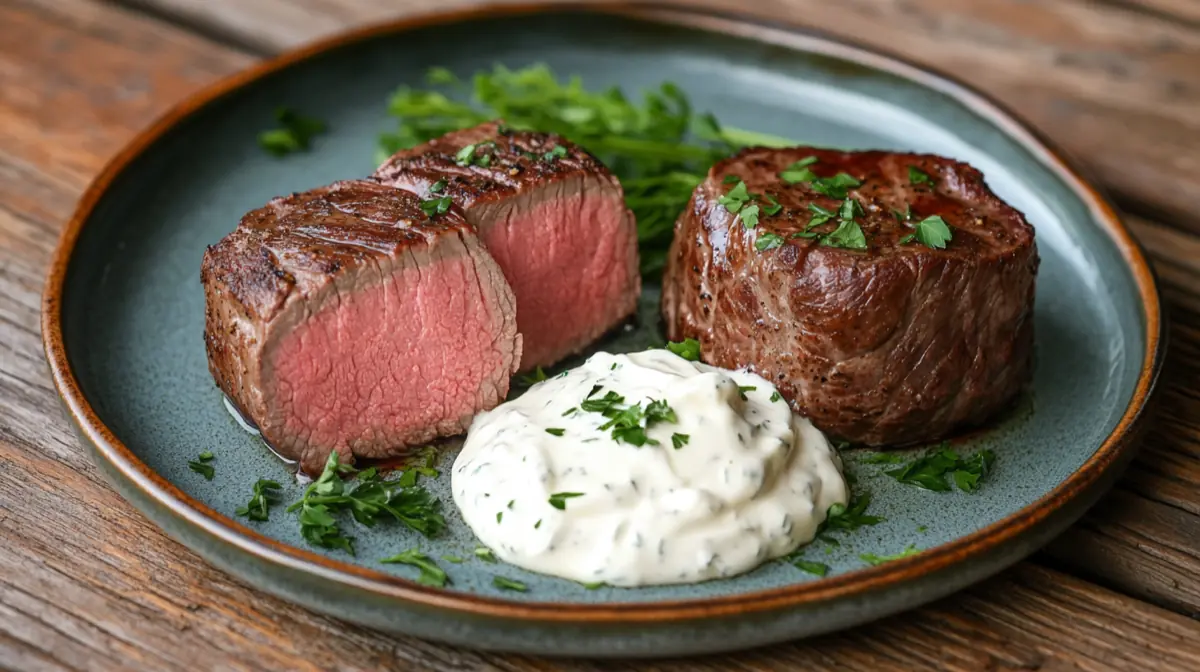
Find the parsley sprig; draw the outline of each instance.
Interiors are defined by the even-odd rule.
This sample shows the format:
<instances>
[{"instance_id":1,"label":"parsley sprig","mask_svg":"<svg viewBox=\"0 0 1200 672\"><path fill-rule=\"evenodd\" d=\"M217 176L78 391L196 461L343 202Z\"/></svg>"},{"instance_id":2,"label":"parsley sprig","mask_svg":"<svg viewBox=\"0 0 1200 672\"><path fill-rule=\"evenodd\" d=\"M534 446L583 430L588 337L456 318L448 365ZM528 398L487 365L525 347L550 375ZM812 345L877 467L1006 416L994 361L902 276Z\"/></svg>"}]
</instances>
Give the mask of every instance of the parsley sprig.
<instances>
[{"instance_id":1,"label":"parsley sprig","mask_svg":"<svg viewBox=\"0 0 1200 672\"><path fill-rule=\"evenodd\" d=\"M325 548L340 549L354 555L353 538L344 534L334 513L348 511L359 524L372 528L382 518L390 518L429 537L436 535L447 526L440 510L440 503L425 488L414 485L405 485L404 480L384 481L375 467L360 471L351 466L339 463L336 451L332 451L320 477L307 487L302 498L288 508L289 513L298 511L302 536L311 544ZM358 476L348 484L342 477Z\"/></svg>"},{"instance_id":2,"label":"parsley sprig","mask_svg":"<svg viewBox=\"0 0 1200 672\"><path fill-rule=\"evenodd\" d=\"M593 387L579 407L582 411L599 413L609 419L598 428L602 431L611 430L611 437L618 442L623 442L640 447L644 445L659 445L660 441L648 437L645 431L650 427L660 422L677 423L677 417L674 410L663 400L650 400L644 409L641 402L631 405L624 405L625 397L611 390L601 397L594 397L600 390L600 385Z\"/></svg>"}]
</instances>

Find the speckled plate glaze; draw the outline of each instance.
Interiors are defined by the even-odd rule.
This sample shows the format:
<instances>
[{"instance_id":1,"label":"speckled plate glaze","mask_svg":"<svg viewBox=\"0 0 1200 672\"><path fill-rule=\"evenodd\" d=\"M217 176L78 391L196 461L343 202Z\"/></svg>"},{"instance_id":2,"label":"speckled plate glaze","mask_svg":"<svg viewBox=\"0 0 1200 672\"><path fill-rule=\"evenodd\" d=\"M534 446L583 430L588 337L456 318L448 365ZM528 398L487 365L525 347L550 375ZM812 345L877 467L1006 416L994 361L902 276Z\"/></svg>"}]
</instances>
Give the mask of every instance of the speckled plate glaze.
<instances>
[{"instance_id":1,"label":"speckled plate glaze","mask_svg":"<svg viewBox=\"0 0 1200 672\"><path fill-rule=\"evenodd\" d=\"M478 647L555 654L634 656L690 654L741 648L853 626L947 595L1024 557L1071 523L1110 485L1127 460L1163 356L1163 326L1154 279L1140 250L1108 204L1053 150L996 104L956 82L883 55L817 35L677 9L506 7L411 19L342 36L290 54L227 80L187 101L137 138L95 181L65 232L49 278L44 308L44 342L57 387L98 462L121 493L173 536L247 583L324 612L377 628ZM843 536L841 546L813 545L807 555L833 567L828 577L816 578L778 561L733 580L664 588L595 590L472 558L475 541L449 502L446 473L432 485L448 506L450 533L434 542L394 526L357 530L358 557L311 548L302 541L294 516L276 508L269 523L249 523L234 514L260 476L286 482L288 502L301 493L284 466L231 420L207 371L202 340L203 298L197 273L203 249L233 228L240 215L277 195L371 172L379 133L392 125L385 111L387 96L400 84L419 84L428 66L441 65L465 74L498 62L513 66L545 61L560 73L578 73L591 88L618 84L632 92L669 78L730 124L824 145L934 152L969 161L983 171L994 190L1035 223L1042 260L1036 307L1037 370L1031 395L997 425L958 441L965 452L990 447L999 455L994 473L978 494L933 493L898 484L849 452L849 468L875 497L871 510L888 520ZM329 121L332 130L309 152L278 161L262 153L254 140L280 104ZM454 583L443 590L417 585L410 567L379 564L378 559L412 547L471 558L464 564L443 563ZM653 289L643 304L643 330L619 334L608 347L636 348L656 326ZM213 482L189 470L186 463L206 448L215 453ZM921 554L869 568L859 554L894 554L912 543ZM528 593L502 592L491 586L495 574L527 582Z\"/></svg>"}]
</instances>

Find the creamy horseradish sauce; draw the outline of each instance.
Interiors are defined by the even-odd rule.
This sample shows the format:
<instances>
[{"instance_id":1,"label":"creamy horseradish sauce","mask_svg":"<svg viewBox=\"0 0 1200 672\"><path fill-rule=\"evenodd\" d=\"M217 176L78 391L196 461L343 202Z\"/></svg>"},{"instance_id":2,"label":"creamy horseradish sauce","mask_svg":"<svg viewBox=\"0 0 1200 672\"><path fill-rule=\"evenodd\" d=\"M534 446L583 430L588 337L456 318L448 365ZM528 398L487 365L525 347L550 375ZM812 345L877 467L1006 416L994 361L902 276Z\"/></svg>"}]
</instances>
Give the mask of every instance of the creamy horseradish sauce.
<instances>
[{"instance_id":1,"label":"creamy horseradish sauce","mask_svg":"<svg viewBox=\"0 0 1200 672\"><path fill-rule=\"evenodd\" d=\"M742 573L811 541L831 504L848 502L838 456L823 435L806 419L794 414L768 381L752 373L724 370L686 360L664 349L625 355L597 353L582 366L531 387L523 396L477 416L451 474L454 500L477 537L503 560L528 569L581 582L628 586L694 582Z\"/></svg>"}]
</instances>

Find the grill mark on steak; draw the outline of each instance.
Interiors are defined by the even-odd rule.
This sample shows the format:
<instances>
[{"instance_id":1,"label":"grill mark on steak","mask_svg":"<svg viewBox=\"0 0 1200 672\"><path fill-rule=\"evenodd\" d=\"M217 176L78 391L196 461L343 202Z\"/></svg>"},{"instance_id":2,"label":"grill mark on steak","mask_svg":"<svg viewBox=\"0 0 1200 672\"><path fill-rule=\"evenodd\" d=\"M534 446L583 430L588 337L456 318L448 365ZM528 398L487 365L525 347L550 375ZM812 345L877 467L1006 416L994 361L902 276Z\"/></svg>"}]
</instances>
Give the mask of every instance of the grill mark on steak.
<instances>
[{"instance_id":1,"label":"grill mark on steak","mask_svg":"<svg viewBox=\"0 0 1200 672\"><path fill-rule=\"evenodd\" d=\"M846 152L800 147L785 149L750 148L714 166L677 223L664 280L662 308L669 339L700 339L704 361L728 368L747 367L775 382L791 405L835 438L872 445L897 445L936 440L964 427L977 425L1011 402L1029 377L1032 363L1032 312L1038 259L1033 230L1022 214L993 195L975 168L938 156L881 152ZM845 172L863 182L848 192L865 210L857 219L869 246L862 251L823 246L817 240L789 237L809 226L811 203L837 213L842 201L816 192L810 183L786 184L777 175L795 161L812 155L819 160L808 168L822 178ZM722 180L736 174L752 193L771 193L783 207L776 216L762 216L756 229L748 229L717 202L731 187ZM918 220L931 215L939 215L952 227L953 239L943 251L915 243L899 244ZM761 251L754 249L755 238L766 231L785 237L782 247ZM909 165L931 176L933 185L910 184ZM912 222L901 222L892 212L912 206ZM824 235L837 227L836 218L812 230Z\"/></svg>"},{"instance_id":2,"label":"grill mark on steak","mask_svg":"<svg viewBox=\"0 0 1200 672\"><path fill-rule=\"evenodd\" d=\"M634 313L640 291L636 226L618 181L594 156L557 135L504 129L498 121L454 132L420 146L398 152L377 170L373 179L415 192L423 198L448 196L463 209L510 282L517 297L519 328L525 339L521 369L550 365L581 349ZM476 145L478 156L488 156L489 165L459 165L455 156L468 145ZM551 159L542 158L560 146L562 154ZM446 186L434 194L430 189L443 180Z\"/></svg>"},{"instance_id":3,"label":"grill mark on steak","mask_svg":"<svg viewBox=\"0 0 1200 672\"><path fill-rule=\"evenodd\" d=\"M244 217L236 230L205 252L201 273L206 295L205 341L211 373L232 404L261 431L264 439L285 458L298 459L305 473L319 473L330 450L337 448L342 458L394 456L437 436L461 433L474 413L502 402L520 358L521 338L516 332L514 298L500 271L456 208L431 220L421 211L416 195L371 181L355 180L276 199ZM422 334L440 334L413 352L398 352L391 339L419 326ZM418 309L439 303L450 307L422 315ZM368 319L348 324L348 309ZM440 371L423 369L426 355ZM459 386L451 387L441 379L449 377ZM411 364L413 376L399 374ZM297 388L287 381L308 381Z\"/></svg>"}]
</instances>

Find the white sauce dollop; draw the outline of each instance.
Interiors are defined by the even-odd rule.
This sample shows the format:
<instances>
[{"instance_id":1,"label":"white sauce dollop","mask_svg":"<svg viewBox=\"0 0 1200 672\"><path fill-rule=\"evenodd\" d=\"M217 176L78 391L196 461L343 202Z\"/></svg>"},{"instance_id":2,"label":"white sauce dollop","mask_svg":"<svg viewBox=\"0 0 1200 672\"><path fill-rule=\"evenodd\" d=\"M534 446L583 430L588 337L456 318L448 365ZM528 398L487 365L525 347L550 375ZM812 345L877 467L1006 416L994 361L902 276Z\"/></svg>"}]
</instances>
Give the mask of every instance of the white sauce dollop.
<instances>
[{"instance_id":1,"label":"white sauce dollop","mask_svg":"<svg viewBox=\"0 0 1200 672\"><path fill-rule=\"evenodd\" d=\"M749 372L724 370L683 359L663 349L627 355L595 354L581 367L532 387L522 396L476 417L451 473L454 500L477 537L501 559L524 568L585 583L631 586L695 582L740 574L811 541L831 504L848 502L837 453L810 421L793 413L767 380ZM601 388L589 398L600 399L611 390L625 398L623 406L665 399L678 421L651 424L645 434L659 444L638 446L614 440L601 413L576 410L597 384ZM555 493L582 493L562 500L563 510L550 504ZM671 437L685 434L688 442L676 450Z\"/></svg>"}]
</instances>

